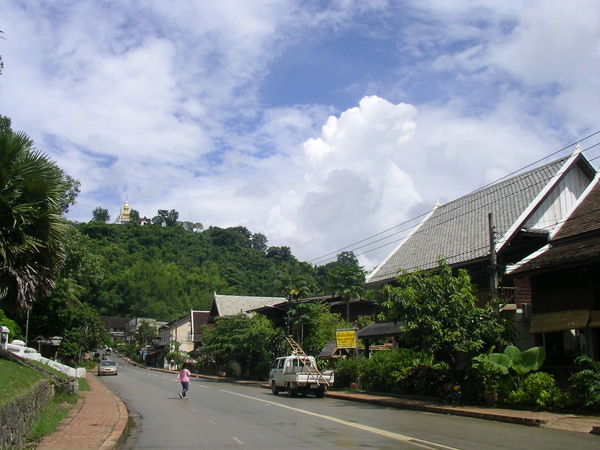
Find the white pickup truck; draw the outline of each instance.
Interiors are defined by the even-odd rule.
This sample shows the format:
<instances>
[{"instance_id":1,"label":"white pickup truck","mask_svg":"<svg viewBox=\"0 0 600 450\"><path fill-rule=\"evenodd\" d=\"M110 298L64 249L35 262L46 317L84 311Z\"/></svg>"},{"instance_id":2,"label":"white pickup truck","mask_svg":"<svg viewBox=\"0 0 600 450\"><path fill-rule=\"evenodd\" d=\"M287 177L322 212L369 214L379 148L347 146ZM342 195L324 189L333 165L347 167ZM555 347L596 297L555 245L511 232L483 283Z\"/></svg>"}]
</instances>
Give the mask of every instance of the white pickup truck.
<instances>
[{"instance_id":1,"label":"white pickup truck","mask_svg":"<svg viewBox=\"0 0 600 450\"><path fill-rule=\"evenodd\" d=\"M295 397L298 393L305 395L311 393L321 399L327 391L327 387L332 385L334 381L334 375L333 371L329 370L322 373L317 369L315 358L311 356L304 356L292 355L274 359L269 376L269 384L275 396L281 391L287 391L288 396Z\"/></svg>"}]
</instances>

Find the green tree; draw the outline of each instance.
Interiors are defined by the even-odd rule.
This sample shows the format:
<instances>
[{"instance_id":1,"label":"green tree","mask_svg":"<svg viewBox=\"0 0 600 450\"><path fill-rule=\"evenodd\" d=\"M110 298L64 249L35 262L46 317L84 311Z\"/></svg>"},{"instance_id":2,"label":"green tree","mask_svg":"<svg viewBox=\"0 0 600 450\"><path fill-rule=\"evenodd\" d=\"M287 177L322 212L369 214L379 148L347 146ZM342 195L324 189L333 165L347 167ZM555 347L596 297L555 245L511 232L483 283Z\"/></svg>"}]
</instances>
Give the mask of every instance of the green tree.
<instances>
[{"instance_id":1,"label":"green tree","mask_svg":"<svg viewBox=\"0 0 600 450\"><path fill-rule=\"evenodd\" d=\"M276 281L276 285L278 293L285 296L291 303L298 299L307 297L316 291L316 285L312 276L311 270L309 265L305 263L301 263L294 258L286 263L278 272Z\"/></svg>"},{"instance_id":2,"label":"green tree","mask_svg":"<svg viewBox=\"0 0 600 450\"><path fill-rule=\"evenodd\" d=\"M158 331L155 325L148 321L142 319L139 324L136 331L135 335L135 339L136 343L142 347L150 344L154 338L158 336Z\"/></svg>"},{"instance_id":3,"label":"green tree","mask_svg":"<svg viewBox=\"0 0 600 450\"><path fill-rule=\"evenodd\" d=\"M356 266L360 265L358 260L352 251L345 251L340 253L339 253L336 258L336 263L340 265L352 265Z\"/></svg>"},{"instance_id":4,"label":"green tree","mask_svg":"<svg viewBox=\"0 0 600 450\"><path fill-rule=\"evenodd\" d=\"M11 124L11 119L8 117L0 115L0 133L3 133L7 131L12 131Z\"/></svg>"},{"instance_id":5,"label":"green tree","mask_svg":"<svg viewBox=\"0 0 600 450\"><path fill-rule=\"evenodd\" d=\"M64 173L45 155L33 148L33 143L24 133L15 133L5 128L0 134L0 303L7 310L15 310L28 308L35 302L46 298L54 289L54 278L65 260L64 241L68 226L61 216L61 209L64 205L65 194Z\"/></svg>"},{"instance_id":6,"label":"green tree","mask_svg":"<svg viewBox=\"0 0 600 450\"><path fill-rule=\"evenodd\" d=\"M179 215L179 213L173 209L169 211L165 210L159 209L157 215L152 219L152 223L156 225L160 225L165 227L176 226Z\"/></svg>"},{"instance_id":7,"label":"green tree","mask_svg":"<svg viewBox=\"0 0 600 450\"><path fill-rule=\"evenodd\" d=\"M262 252L266 252L267 250L267 244L268 240L266 236L263 234L259 233L255 233L252 235L251 242L251 248L258 250Z\"/></svg>"},{"instance_id":8,"label":"green tree","mask_svg":"<svg viewBox=\"0 0 600 450\"><path fill-rule=\"evenodd\" d=\"M80 362L84 353L92 351L107 344L110 340L108 332L105 326L94 309L88 305L80 304L76 310L73 319L73 326L65 332L59 351L66 358L76 365Z\"/></svg>"},{"instance_id":9,"label":"green tree","mask_svg":"<svg viewBox=\"0 0 600 450\"><path fill-rule=\"evenodd\" d=\"M110 220L110 215L108 209L106 209L101 207L97 207L93 210L92 215L92 220L96 222L103 223L108 223Z\"/></svg>"},{"instance_id":10,"label":"green tree","mask_svg":"<svg viewBox=\"0 0 600 450\"><path fill-rule=\"evenodd\" d=\"M7 317L4 311L0 308L0 326L4 326L10 329L10 333L9 338L12 342L13 339L23 339L24 337L20 326L13 320Z\"/></svg>"},{"instance_id":11,"label":"green tree","mask_svg":"<svg viewBox=\"0 0 600 450\"><path fill-rule=\"evenodd\" d=\"M220 367L227 366L229 362L236 362L240 365L242 373L238 375L262 378L267 374L270 363L275 356L276 343L281 341L283 337L281 330L275 329L270 321L265 317L261 315L248 316L244 314L216 318L216 327L205 330L201 351L211 356Z\"/></svg>"},{"instance_id":12,"label":"green tree","mask_svg":"<svg viewBox=\"0 0 600 450\"><path fill-rule=\"evenodd\" d=\"M335 340L335 330L352 328L352 325L343 319L340 314L331 313L329 305L323 302L307 302L294 305L291 310L291 315L294 322L294 335L299 337L298 341L301 345L307 354L318 355L327 343Z\"/></svg>"},{"instance_id":13,"label":"green tree","mask_svg":"<svg viewBox=\"0 0 600 450\"><path fill-rule=\"evenodd\" d=\"M68 212L70 206L74 204L78 195L80 191L81 182L71 177L62 170L62 175L63 195L60 201L60 209L63 215Z\"/></svg>"},{"instance_id":14,"label":"green tree","mask_svg":"<svg viewBox=\"0 0 600 450\"><path fill-rule=\"evenodd\" d=\"M454 275L451 268L442 259L437 269L432 271L404 272L396 278L397 287L386 286L383 305L386 309L382 316L384 320L400 323L406 345L416 350L435 355L440 360L455 364L457 352L462 352L472 356L493 345L505 345L510 343L511 331L507 322L497 317L495 309L490 305L478 308L475 294L475 288L467 271L462 269Z\"/></svg>"},{"instance_id":15,"label":"green tree","mask_svg":"<svg viewBox=\"0 0 600 450\"><path fill-rule=\"evenodd\" d=\"M329 290L332 294L341 298L346 303L346 320L350 323L350 300L354 298L359 298L364 294L365 275L365 271L358 265L351 263L349 264L341 264L333 268L329 273L329 277L328 282Z\"/></svg>"},{"instance_id":16,"label":"green tree","mask_svg":"<svg viewBox=\"0 0 600 450\"><path fill-rule=\"evenodd\" d=\"M69 225L65 240L65 249L66 257L65 262L59 273L59 278L72 279L86 290L88 290L100 283L104 277L105 271L104 269L105 259L101 256L93 251L91 247L92 245L90 238L81 233L75 226Z\"/></svg>"},{"instance_id":17,"label":"green tree","mask_svg":"<svg viewBox=\"0 0 600 450\"><path fill-rule=\"evenodd\" d=\"M289 247L285 246L281 247L269 247L266 254L267 258L271 258L280 262L285 262L289 261L294 258Z\"/></svg>"},{"instance_id":18,"label":"green tree","mask_svg":"<svg viewBox=\"0 0 600 450\"><path fill-rule=\"evenodd\" d=\"M77 326L74 321L82 302L102 281L104 274L104 259L92 252L89 238L81 233L74 225L69 225L65 240L65 247L66 259L55 281L55 288L51 296L43 302L39 302L31 309L29 330L31 336L41 335L47 337L64 335L66 331Z\"/></svg>"},{"instance_id":19,"label":"green tree","mask_svg":"<svg viewBox=\"0 0 600 450\"><path fill-rule=\"evenodd\" d=\"M132 209L130 212L129 216L131 220L132 223L137 224L140 218L140 215L138 210Z\"/></svg>"}]
</instances>

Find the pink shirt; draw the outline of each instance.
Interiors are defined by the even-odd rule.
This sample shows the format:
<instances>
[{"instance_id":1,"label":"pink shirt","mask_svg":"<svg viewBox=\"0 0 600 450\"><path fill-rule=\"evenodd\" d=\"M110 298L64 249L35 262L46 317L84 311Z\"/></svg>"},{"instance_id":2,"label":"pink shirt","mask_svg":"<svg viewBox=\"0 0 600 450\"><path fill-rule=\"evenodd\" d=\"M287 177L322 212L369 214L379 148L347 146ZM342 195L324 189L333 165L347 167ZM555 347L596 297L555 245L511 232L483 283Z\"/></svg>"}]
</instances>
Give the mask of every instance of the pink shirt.
<instances>
[{"instance_id":1,"label":"pink shirt","mask_svg":"<svg viewBox=\"0 0 600 450\"><path fill-rule=\"evenodd\" d=\"M179 374L176 380L175 381L189 382L190 373L188 369L182 369Z\"/></svg>"}]
</instances>

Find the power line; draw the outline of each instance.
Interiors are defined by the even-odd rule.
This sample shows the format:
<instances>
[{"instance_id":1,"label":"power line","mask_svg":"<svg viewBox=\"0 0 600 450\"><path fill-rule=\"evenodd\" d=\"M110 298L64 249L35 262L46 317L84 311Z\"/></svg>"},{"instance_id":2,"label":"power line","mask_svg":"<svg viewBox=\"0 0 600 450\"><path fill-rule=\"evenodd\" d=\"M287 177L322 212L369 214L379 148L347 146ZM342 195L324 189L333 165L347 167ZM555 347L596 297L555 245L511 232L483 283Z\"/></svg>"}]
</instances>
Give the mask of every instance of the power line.
<instances>
[{"instance_id":1,"label":"power line","mask_svg":"<svg viewBox=\"0 0 600 450\"><path fill-rule=\"evenodd\" d=\"M409 227L398 230L393 233L375 240L371 241L373 239L383 235L401 226L406 225L420 219L431 212L430 210L423 213L387 229L343 247L339 249L325 254L309 261L310 263L321 264L334 260L333 256L338 254L343 251L352 250L350 251L359 250L394 237L406 231L412 230L419 224L414 224ZM567 149L587 140L600 133L599 130L546 156L481 187L464 196L449 203L455 202L460 199L485 189L519 173ZM364 255L399 242L406 238L409 234L405 234L387 243L366 250L356 256ZM490 195L504 189L508 186L504 184L496 189L485 194ZM600 143L596 143L580 151L583 153L600 145ZM442 225L446 221L436 223L434 226ZM600 157L596 155L590 162L594 161ZM417 232L427 231L427 228L417 230ZM522 179L511 181L513 182L522 181ZM369 242L363 245L356 246L365 242ZM455 209L451 209L446 212L451 212ZM568 158L568 155L563 158ZM552 162L547 163L552 165Z\"/></svg>"}]
</instances>

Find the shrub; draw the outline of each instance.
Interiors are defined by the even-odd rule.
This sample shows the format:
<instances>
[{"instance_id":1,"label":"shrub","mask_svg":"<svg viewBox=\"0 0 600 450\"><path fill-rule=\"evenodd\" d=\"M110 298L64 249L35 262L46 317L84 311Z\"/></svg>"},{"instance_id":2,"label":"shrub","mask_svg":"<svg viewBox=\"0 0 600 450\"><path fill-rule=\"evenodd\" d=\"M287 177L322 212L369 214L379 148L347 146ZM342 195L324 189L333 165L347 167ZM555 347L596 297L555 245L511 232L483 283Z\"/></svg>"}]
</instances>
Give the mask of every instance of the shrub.
<instances>
[{"instance_id":1,"label":"shrub","mask_svg":"<svg viewBox=\"0 0 600 450\"><path fill-rule=\"evenodd\" d=\"M414 370L423 367L429 367L442 368L442 366L434 364L434 359L432 355L427 354L404 348L398 348L400 349L377 352L369 359L362 360L360 367L360 371L361 383L366 390L396 393L413 393L408 390L412 387L422 387L410 381L414 376Z\"/></svg>"},{"instance_id":2,"label":"shrub","mask_svg":"<svg viewBox=\"0 0 600 450\"><path fill-rule=\"evenodd\" d=\"M581 356L575 359L575 363L582 369L569 377L569 406L578 409L595 412L600 411L600 363L593 360L586 356Z\"/></svg>"},{"instance_id":3,"label":"shrub","mask_svg":"<svg viewBox=\"0 0 600 450\"><path fill-rule=\"evenodd\" d=\"M540 407L551 407L555 405L556 400L560 393L553 376L545 372L536 372L527 376L524 381L524 391L532 403Z\"/></svg>"},{"instance_id":4,"label":"shrub","mask_svg":"<svg viewBox=\"0 0 600 450\"><path fill-rule=\"evenodd\" d=\"M431 397L437 396L442 381L448 370L447 364L443 363L434 365L418 366L411 368L404 379L400 382L399 387L400 393L411 394L420 396Z\"/></svg>"},{"instance_id":5,"label":"shrub","mask_svg":"<svg viewBox=\"0 0 600 450\"><path fill-rule=\"evenodd\" d=\"M544 372L536 372L528 375L523 382L523 387L509 393L506 399L507 403L516 405L533 406L544 408L556 406L559 401L560 395L560 391L557 386L553 376Z\"/></svg>"},{"instance_id":6,"label":"shrub","mask_svg":"<svg viewBox=\"0 0 600 450\"><path fill-rule=\"evenodd\" d=\"M363 360L360 367L360 373L361 383L364 389L373 391L392 392L396 384L398 371L402 370L402 360L398 351L391 350L387 351L376 352L368 359Z\"/></svg>"},{"instance_id":7,"label":"shrub","mask_svg":"<svg viewBox=\"0 0 600 450\"><path fill-rule=\"evenodd\" d=\"M472 367L477 374L478 381L483 392L478 393L482 396L485 394L498 394L499 382L503 374L503 372L498 364L495 364L489 359L487 354L482 354L472 358Z\"/></svg>"},{"instance_id":8,"label":"shrub","mask_svg":"<svg viewBox=\"0 0 600 450\"><path fill-rule=\"evenodd\" d=\"M357 382L359 378L360 370L360 361L353 359L343 359L345 360L340 360L336 363L335 376L335 386L343 388L345 387L349 387L351 383Z\"/></svg>"}]
</instances>

